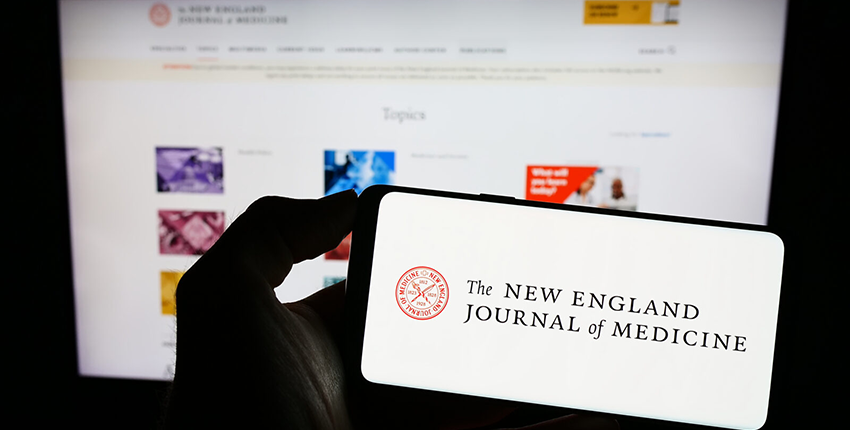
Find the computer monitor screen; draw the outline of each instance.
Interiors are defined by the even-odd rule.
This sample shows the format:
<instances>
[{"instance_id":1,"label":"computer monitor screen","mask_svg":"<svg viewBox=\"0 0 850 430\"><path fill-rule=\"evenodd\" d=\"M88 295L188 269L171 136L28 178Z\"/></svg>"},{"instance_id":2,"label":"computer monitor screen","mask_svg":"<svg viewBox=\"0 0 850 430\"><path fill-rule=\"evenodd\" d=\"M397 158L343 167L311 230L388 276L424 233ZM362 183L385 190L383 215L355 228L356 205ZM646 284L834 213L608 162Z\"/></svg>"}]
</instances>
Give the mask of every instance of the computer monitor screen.
<instances>
[{"instance_id":1,"label":"computer monitor screen","mask_svg":"<svg viewBox=\"0 0 850 430\"><path fill-rule=\"evenodd\" d=\"M175 358L175 288L181 276L253 200L268 194L310 199L352 188L359 191L372 184L390 184L512 196L526 199L761 224L766 223L777 117L786 7L783 1L672 0L668 1L339 1L315 2L75 1L60 2L63 90L79 371L87 376L168 380L173 375ZM296 267L276 294L283 301L298 300L345 277L349 238L336 249Z\"/></svg>"}]
</instances>

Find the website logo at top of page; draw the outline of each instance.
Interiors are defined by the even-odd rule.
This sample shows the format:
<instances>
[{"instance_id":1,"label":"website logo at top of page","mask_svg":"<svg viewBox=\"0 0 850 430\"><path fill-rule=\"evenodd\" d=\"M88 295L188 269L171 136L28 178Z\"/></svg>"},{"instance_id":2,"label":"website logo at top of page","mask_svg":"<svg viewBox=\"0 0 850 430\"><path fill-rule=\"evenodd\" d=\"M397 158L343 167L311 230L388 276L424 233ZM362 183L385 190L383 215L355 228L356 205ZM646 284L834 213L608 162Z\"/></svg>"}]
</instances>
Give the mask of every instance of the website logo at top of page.
<instances>
[{"instance_id":1,"label":"website logo at top of page","mask_svg":"<svg viewBox=\"0 0 850 430\"><path fill-rule=\"evenodd\" d=\"M160 3L155 3L151 8L149 12L149 17L152 23L158 27L163 27L169 23L171 19L171 12L167 5Z\"/></svg>"},{"instance_id":2,"label":"website logo at top of page","mask_svg":"<svg viewBox=\"0 0 850 430\"><path fill-rule=\"evenodd\" d=\"M419 266L406 271L397 282L395 296L400 309L411 318L419 320L427 320L435 317L441 313L447 304L449 292L447 283L442 275L438 271L426 266Z\"/></svg>"}]
</instances>

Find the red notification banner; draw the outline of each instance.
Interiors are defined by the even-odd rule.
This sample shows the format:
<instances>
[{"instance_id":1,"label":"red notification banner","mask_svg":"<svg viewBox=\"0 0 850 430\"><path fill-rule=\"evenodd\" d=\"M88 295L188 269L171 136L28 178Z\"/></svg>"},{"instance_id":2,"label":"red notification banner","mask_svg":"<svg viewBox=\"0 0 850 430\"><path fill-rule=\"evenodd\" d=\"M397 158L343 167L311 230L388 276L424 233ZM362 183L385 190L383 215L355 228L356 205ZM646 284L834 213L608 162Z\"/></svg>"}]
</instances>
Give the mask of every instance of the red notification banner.
<instances>
[{"instance_id":1,"label":"red notification banner","mask_svg":"<svg viewBox=\"0 0 850 430\"><path fill-rule=\"evenodd\" d=\"M583 181L595 173L599 167L593 166L527 166L526 200L556 203L564 203L570 195L577 191Z\"/></svg>"}]
</instances>

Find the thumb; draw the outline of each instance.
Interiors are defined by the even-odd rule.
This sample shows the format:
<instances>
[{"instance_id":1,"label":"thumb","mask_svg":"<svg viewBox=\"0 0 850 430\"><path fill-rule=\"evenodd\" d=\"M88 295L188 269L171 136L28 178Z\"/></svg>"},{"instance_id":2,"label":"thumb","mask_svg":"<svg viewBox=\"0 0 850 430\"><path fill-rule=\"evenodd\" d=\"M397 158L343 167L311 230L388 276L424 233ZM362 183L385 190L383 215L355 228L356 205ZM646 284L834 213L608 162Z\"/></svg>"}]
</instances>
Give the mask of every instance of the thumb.
<instances>
[{"instance_id":1,"label":"thumb","mask_svg":"<svg viewBox=\"0 0 850 430\"><path fill-rule=\"evenodd\" d=\"M197 292L207 298L219 295L215 288L229 288L227 296L240 293L232 291L234 284L261 286L273 288L281 284L290 271L293 264L316 257L334 248L351 230L356 210L357 195L352 189L316 200L301 200L270 196L258 199L226 230L216 244L191 267L181 280L178 290L179 298L185 299Z\"/></svg>"}]
</instances>

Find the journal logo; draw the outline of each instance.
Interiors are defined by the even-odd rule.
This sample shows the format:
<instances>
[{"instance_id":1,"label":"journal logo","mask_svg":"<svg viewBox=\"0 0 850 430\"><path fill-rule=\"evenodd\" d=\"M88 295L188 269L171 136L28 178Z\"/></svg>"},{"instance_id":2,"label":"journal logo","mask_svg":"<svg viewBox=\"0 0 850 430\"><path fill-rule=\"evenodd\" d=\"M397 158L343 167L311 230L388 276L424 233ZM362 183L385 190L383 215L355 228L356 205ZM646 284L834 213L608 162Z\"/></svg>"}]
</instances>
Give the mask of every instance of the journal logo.
<instances>
[{"instance_id":1,"label":"journal logo","mask_svg":"<svg viewBox=\"0 0 850 430\"><path fill-rule=\"evenodd\" d=\"M169 23L171 18L171 12L169 8L164 4L160 3L155 3L151 8L149 12L149 17L152 23L158 27L163 27Z\"/></svg>"},{"instance_id":2,"label":"journal logo","mask_svg":"<svg viewBox=\"0 0 850 430\"><path fill-rule=\"evenodd\" d=\"M409 317L419 320L425 320L433 318L440 314L446 306L449 295L448 285L443 276L437 271L427 266L419 266L411 269L404 273L398 281L395 294L400 309Z\"/></svg>"}]
</instances>

